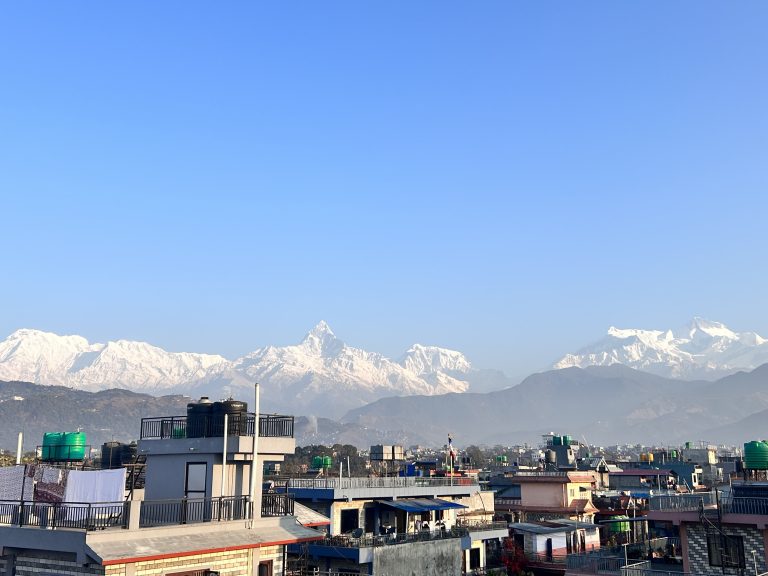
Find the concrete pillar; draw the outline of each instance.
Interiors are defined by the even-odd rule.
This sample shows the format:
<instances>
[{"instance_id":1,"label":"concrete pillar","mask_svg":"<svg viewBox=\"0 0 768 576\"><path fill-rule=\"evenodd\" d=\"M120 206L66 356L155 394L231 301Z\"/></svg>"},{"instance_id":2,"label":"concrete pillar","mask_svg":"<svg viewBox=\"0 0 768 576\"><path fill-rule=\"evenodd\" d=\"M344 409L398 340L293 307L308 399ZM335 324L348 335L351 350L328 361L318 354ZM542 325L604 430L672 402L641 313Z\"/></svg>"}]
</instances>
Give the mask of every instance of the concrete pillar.
<instances>
[{"instance_id":1,"label":"concrete pillar","mask_svg":"<svg viewBox=\"0 0 768 576\"><path fill-rule=\"evenodd\" d=\"M687 529L687 525L683 522L681 522L679 528L682 552L683 562L683 573L690 573L690 568L689 551Z\"/></svg>"},{"instance_id":2,"label":"concrete pillar","mask_svg":"<svg viewBox=\"0 0 768 576\"><path fill-rule=\"evenodd\" d=\"M141 501L137 500L130 500L129 503L129 517L128 530L138 530L140 525L140 517Z\"/></svg>"}]
</instances>

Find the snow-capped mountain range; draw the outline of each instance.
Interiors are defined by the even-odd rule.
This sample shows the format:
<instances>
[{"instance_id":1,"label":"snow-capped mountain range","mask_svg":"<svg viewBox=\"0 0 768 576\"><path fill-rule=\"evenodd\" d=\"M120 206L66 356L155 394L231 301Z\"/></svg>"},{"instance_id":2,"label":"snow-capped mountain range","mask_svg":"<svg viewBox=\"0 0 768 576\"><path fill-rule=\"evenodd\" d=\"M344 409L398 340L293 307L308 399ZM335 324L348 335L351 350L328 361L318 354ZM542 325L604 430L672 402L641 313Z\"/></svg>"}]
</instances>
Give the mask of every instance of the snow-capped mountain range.
<instances>
[{"instance_id":1,"label":"snow-capped mountain range","mask_svg":"<svg viewBox=\"0 0 768 576\"><path fill-rule=\"evenodd\" d=\"M192 396L206 394L216 398L232 395L246 400L251 396L254 382L262 383L265 407L270 410L288 410L292 413L312 413L334 416L385 396L402 395L430 395L466 391L470 385L466 377L472 370L470 363L461 353L432 346L414 345L398 360L349 346L336 337L328 325L321 320L298 345L282 347L266 346L233 361L218 355L169 352L146 343L121 340L104 344L92 343L79 336L62 336L42 331L26 329L18 330L0 343L0 380L16 380L48 385L60 385L88 391L119 388L154 394L180 393Z\"/></svg>"},{"instance_id":2,"label":"snow-capped mountain range","mask_svg":"<svg viewBox=\"0 0 768 576\"><path fill-rule=\"evenodd\" d=\"M736 333L722 323L710 321L696 317L687 326L678 330L650 330L609 328L607 335L599 341L572 354L567 354L553 365L555 369L572 367L603 366L621 364L640 370L671 378L712 380L740 370L751 370L768 362L768 340L753 332Z\"/></svg>"}]
</instances>

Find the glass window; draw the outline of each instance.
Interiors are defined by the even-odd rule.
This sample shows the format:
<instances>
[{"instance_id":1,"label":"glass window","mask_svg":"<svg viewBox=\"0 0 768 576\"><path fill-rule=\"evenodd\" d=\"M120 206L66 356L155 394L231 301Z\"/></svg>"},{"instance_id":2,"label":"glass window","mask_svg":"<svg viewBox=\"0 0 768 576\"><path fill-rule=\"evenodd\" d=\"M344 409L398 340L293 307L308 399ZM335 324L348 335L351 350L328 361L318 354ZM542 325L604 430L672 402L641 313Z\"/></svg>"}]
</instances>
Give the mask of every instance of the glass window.
<instances>
[{"instance_id":1,"label":"glass window","mask_svg":"<svg viewBox=\"0 0 768 576\"><path fill-rule=\"evenodd\" d=\"M207 463L187 463L185 495L189 498L204 498L206 494Z\"/></svg>"},{"instance_id":2,"label":"glass window","mask_svg":"<svg viewBox=\"0 0 768 576\"><path fill-rule=\"evenodd\" d=\"M709 563L711 566L715 566L727 568L745 568L745 559L743 543L743 538L740 536L734 536L718 534L707 534L707 540Z\"/></svg>"}]
</instances>

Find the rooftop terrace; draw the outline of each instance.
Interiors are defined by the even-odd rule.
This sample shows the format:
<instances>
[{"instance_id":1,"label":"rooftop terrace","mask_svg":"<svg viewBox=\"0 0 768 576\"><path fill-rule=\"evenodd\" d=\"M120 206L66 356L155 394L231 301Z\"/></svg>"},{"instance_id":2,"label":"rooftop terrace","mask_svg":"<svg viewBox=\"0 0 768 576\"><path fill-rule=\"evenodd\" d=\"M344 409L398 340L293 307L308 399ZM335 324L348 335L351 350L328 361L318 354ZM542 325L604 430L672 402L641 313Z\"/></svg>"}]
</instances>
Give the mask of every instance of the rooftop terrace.
<instances>
[{"instance_id":1,"label":"rooftop terrace","mask_svg":"<svg viewBox=\"0 0 768 576\"><path fill-rule=\"evenodd\" d=\"M188 416L169 416L146 418L141 419L140 440L224 437L223 421L220 417L202 416L197 415L194 419L194 425L190 426ZM259 414L259 437L286 438L294 438L294 416ZM244 418L232 419L227 427L227 434L233 436L254 436L255 413L247 413Z\"/></svg>"},{"instance_id":2,"label":"rooftop terrace","mask_svg":"<svg viewBox=\"0 0 768 576\"><path fill-rule=\"evenodd\" d=\"M0 526L34 527L44 529L55 529L62 528L89 531L111 529L129 529L202 523L244 520L252 517L252 504L247 496L215 498L91 503L60 503L0 501ZM294 515L293 498L288 494L267 493L262 495L261 517L278 517Z\"/></svg>"}]
</instances>

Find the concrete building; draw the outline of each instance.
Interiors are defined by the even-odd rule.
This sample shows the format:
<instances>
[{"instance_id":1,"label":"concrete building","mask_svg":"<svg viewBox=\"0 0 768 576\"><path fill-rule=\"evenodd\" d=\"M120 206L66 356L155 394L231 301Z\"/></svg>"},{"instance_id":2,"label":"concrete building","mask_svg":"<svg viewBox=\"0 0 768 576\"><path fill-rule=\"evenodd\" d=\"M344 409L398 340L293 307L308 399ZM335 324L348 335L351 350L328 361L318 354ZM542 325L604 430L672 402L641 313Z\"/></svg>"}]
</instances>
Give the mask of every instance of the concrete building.
<instances>
[{"instance_id":1,"label":"concrete building","mask_svg":"<svg viewBox=\"0 0 768 576\"><path fill-rule=\"evenodd\" d=\"M654 490L674 490L677 485L677 474L671 470L665 470L645 468L631 468L623 470L609 473L609 481L611 490L620 490L637 491L645 493Z\"/></svg>"},{"instance_id":2,"label":"concrete building","mask_svg":"<svg viewBox=\"0 0 768 576\"><path fill-rule=\"evenodd\" d=\"M540 563L544 564L557 562L564 563L566 555L596 550L600 548L600 540L599 527L594 524L562 519L557 521L552 521L525 523L514 523L510 525L511 536L514 540L516 546L522 549L530 562L534 564Z\"/></svg>"},{"instance_id":3,"label":"concrete building","mask_svg":"<svg viewBox=\"0 0 768 576\"><path fill-rule=\"evenodd\" d=\"M212 434L210 426L193 434L186 417L147 418L141 421L139 450L146 458L146 488L130 492L128 500L110 503L32 502L0 502L0 576L79 575L146 576L177 574L251 576L282 575L286 545L322 538L321 534L298 523L289 494L262 494L262 467L265 461L280 461L295 448L292 416L260 416L243 413L236 425ZM258 421L258 447L253 445ZM253 466L255 447L258 465Z\"/></svg>"},{"instance_id":4,"label":"concrete building","mask_svg":"<svg viewBox=\"0 0 768 576\"><path fill-rule=\"evenodd\" d=\"M494 508L493 494L481 490L476 479L463 477L452 478L411 477L291 479L286 489L300 503L328 517L330 522L326 539L289 547L292 560L303 570L342 571L346 574L396 575L413 573L428 576L471 574L500 559L502 539L508 536L507 523L493 522Z\"/></svg>"},{"instance_id":5,"label":"concrete building","mask_svg":"<svg viewBox=\"0 0 768 576\"><path fill-rule=\"evenodd\" d=\"M506 512L512 521L529 522L539 520L555 520L563 518L588 522L592 522L594 514L597 510L591 499L596 482L590 472L560 472L520 472L511 476L503 476L492 477L489 481L489 487L495 494L495 505L497 512Z\"/></svg>"},{"instance_id":6,"label":"concrete building","mask_svg":"<svg viewBox=\"0 0 768 576\"><path fill-rule=\"evenodd\" d=\"M712 492L651 497L648 519L667 526L669 531L675 530L679 535L684 572L712 576L727 574L758 575L767 572L766 551L768 539L768 482L744 482L733 484L730 492L718 493Z\"/></svg>"}]
</instances>

